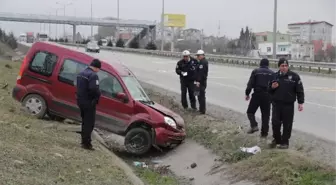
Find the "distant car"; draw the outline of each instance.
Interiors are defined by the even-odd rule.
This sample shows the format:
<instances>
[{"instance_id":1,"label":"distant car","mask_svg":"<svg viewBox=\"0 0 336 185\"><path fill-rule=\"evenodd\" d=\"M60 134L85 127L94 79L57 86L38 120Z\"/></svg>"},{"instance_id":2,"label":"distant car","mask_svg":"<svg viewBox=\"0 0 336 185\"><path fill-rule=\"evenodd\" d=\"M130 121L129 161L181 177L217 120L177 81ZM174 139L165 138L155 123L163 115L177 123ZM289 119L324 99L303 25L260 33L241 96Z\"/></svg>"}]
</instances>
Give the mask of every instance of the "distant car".
<instances>
[{"instance_id":1,"label":"distant car","mask_svg":"<svg viewBox=\"0 0 336 185\"><path fill-rule=\"evenodd\" d=\"M100 48L96 42L90 41L92 42L87 43L86 50L86 52L94 52L99 53L100 52Z\"/></svg>"},{"instance_id":2,"label":"distant car","mask_svg":"<svg viewBox=\"0 0 336 185\"><path fill-rule=\"evenodd\" d=\"M118 63L106 62L102 61L102 68L97 74L99 77L99 87L102 95L96 109L96 127L125 137L124 145L129 153L137 155L141 155L147 153L152 147L156 148L161 147L170 147L182 143L186 136L185 126L183 118L176 113L150 99L133 73L126 67ZM44 42L36 42L30 49L22 62L17 81L12 93L14 99L20 102L32 116L41 119L46 115L53 120L61 121L68 119L81 122L81 117L76 98L76 80L77 74L89 66L94 57L57 45L51 44Z\"/></svg>"}]
</instances>

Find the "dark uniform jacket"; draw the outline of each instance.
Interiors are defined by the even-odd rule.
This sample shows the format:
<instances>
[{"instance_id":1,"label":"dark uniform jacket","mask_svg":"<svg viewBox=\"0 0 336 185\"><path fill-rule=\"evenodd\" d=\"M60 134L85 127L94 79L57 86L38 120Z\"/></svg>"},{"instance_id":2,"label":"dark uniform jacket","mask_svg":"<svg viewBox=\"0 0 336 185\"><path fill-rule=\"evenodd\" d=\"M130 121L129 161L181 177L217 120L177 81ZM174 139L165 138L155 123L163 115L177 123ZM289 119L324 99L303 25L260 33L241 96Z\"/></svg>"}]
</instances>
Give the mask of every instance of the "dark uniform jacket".
<instances>
[{"instance_id":1,"label":"dark uniform jacket","mask_svg":"<svg viewBox=\"0 0 336 185\"><path fill-rule=\"evenodd\" d=\"M194 81L195 73L197 65L197 60L191 57L190 56L190 60L187 62L183 59L179 60L177 63L176 68L175 70L176 74L180 76L180 80L193 81ZM183 72L187 72L187 76L183 76L182 73Z\"/></svg>"},{"instance_id":2,"label":"dark uniform jacket","mask_svg":"<svg viewBox=\"0 0 336 185\"><path fill-rule=\"evenodd\" d=\"M298 74L294 72L289 70L286 74L281 74L279 70L276 74L275 72L274 78L270 84L269 87L269 91L272 97L272 101L276 102L287 103L293 103L297 100L299 104L303 104L304 102L304 90L302 82L299 75ZM274 81L279 83L278 87L274 89L273 90L271 86Z\"/></svg>"},{"instance_id":3,"label":"dark uniform jacket","mask_svg":"<svg viewBox=\"0 0 336 185\"><path fill-rule=\"evenodd\" d=\"M263 92L267 92L269 84L273 79L275 73L266 66L260 66L260 68L254 69L252 72L245 91L245 95L248 97L252 90L253 89L255 93Z\"/></svg>"},{"instance_id":4,"label":"dark uniform jacket","mask_svg":"<svg viewBox=\"0 0 336 185\"><path fill-rule=\"evenodd\" d=\"M201 86L206 86L207 82L208 73L209 65L208 67L208 62L204 57L203 59L199 61L196 69L195 80L195 81L200 83Z\"/></svg>"},{"instance_id":5,"label":"dark uniform jacket","mask_svg":"<svg viewBox=\"0 0 336 185\"><path fill-rule=\"evenodd\" d=\"M93 105L97 104L101 94L99 88L99 79L97 75L92 69L88 67L77 75L77 85L76 83L77 89L77 102L80 104L89 105Z\"/></svg>"}]
</instances>

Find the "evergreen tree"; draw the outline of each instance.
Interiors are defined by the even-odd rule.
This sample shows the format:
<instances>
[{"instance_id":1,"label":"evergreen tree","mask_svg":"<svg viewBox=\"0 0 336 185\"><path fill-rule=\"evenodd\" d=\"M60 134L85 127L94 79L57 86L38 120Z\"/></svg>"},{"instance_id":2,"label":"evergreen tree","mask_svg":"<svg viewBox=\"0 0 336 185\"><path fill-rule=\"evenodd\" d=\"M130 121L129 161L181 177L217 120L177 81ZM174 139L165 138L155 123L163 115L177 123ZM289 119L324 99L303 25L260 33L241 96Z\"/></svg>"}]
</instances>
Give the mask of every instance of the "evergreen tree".
<instances>
[{"instance_id":1,"label":"evergreen tree","mask_svg":"<svg viewBox=\"0 0 336 185\"><path fill-rule=\"evenodd\" d=\"M97 43L99 45L97 46L102 46L102 40L100 38Z\"/></svg>"},{"instance_id":2,"label":"evergreen tree","mask_svg":"<svg viewBox=\"0 0 336 185\"><path fill-rule=\"evenodd\" d=\"M134 38L130 43L130 48L137 49L139 48L139 43L137 38Z\"/></svg>"},{"instance_id":3,"label":"evergreen tree","mask_svg":"<svg viewBox=\"0 0 336 185\"><path fill-rule=\"evenodd\" d=\"M109 47L113 47L113 45L112 40L109 40L107 46Z\"/></svg>"},{"instance_id":4,"label":"evergreen tree","mask_svg":"<svg viewBox=\"0 0 336 185\"><path fill-rule=\"evenodd\" d=\"M124 47L124 43L123 39L120 38L117 40L116 47Z\"/></svg>"}]
</instances>

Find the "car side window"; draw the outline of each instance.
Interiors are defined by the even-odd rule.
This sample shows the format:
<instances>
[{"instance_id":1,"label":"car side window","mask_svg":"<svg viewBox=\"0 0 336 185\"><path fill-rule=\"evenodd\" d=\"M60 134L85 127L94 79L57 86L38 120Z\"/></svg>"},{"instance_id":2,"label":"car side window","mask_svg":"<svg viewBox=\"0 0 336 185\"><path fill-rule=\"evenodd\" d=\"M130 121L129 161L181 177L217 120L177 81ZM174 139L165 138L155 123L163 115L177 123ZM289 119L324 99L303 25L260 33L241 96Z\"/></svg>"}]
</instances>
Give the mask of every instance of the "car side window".
<instances>
[{"instance_id":1,"label":"car side window","mask_svg":"<svg viewBox=\"0 0 336 185\"><path fill-rule=\"evenodd\" d=\"M70 85L75 85L76 81L76 78L78 74L79 73L87 67L87 65L80 63L70 59L65 59L59 73L58 77L59 81L66 83Z\"/></svg>"},{"instance_id":2,"label":"car side window","mask_svg":"<svg viewBox=\"0 0 336 185\"><path fill-rule=\"evenodd\" d=\"M101 70L97 74L100 82L99 87L101 91L102 95L109 97L114 98L116 97L117 93L121 92L125 92L124 91L118 79L114 76L106 72Z\"/></svg>"},{"instance_id":3,"label":"car side window","mask_svg":"<svg viewBox=\"0 0 336 185\"><path fill-rule=\"evenodd\" d=\"M51 76L54 69L56 65L58 58L56 55L49 52L41 51L40 51L36 53L33 59L29 65L29 69L33 72L46 76Z\"/></svg>"}]
</instances>

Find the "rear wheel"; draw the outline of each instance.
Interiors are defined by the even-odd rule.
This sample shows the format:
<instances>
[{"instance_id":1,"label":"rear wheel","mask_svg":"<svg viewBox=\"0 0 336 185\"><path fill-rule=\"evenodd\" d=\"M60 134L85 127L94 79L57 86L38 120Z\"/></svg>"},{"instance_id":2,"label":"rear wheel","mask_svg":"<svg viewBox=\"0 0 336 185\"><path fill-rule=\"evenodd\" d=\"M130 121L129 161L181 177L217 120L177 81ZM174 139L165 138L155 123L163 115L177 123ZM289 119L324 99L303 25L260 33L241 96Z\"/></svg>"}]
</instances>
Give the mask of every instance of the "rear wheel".
<instances>
[{"instance_id":1,"label":"rear wheel","mask_svg":"<svg viewBox=\"0 0 336 185\"><path fill-rule=\"evenodd\" d=\"M142 155L146 153L151 149L152 145L152 140L151 133L147 130L143 128L137 127L139 128L134 128L129 131L126 135L125 140L125 145L127 152L137 155Z\"/></svg>"},{"instance_id":2,"label":"rear wheel","mask_svg":"<svg viewBox=\"0 0 336 185\"><path fill-rule=\"evenodd\" d=\"M30 114L31 115L39 119L42 119L45 115L47 111L47 106L45 100L39 95L35 94L31 94L24 98L22 105L27 109Z\"/></svg>"}]
</instances>

